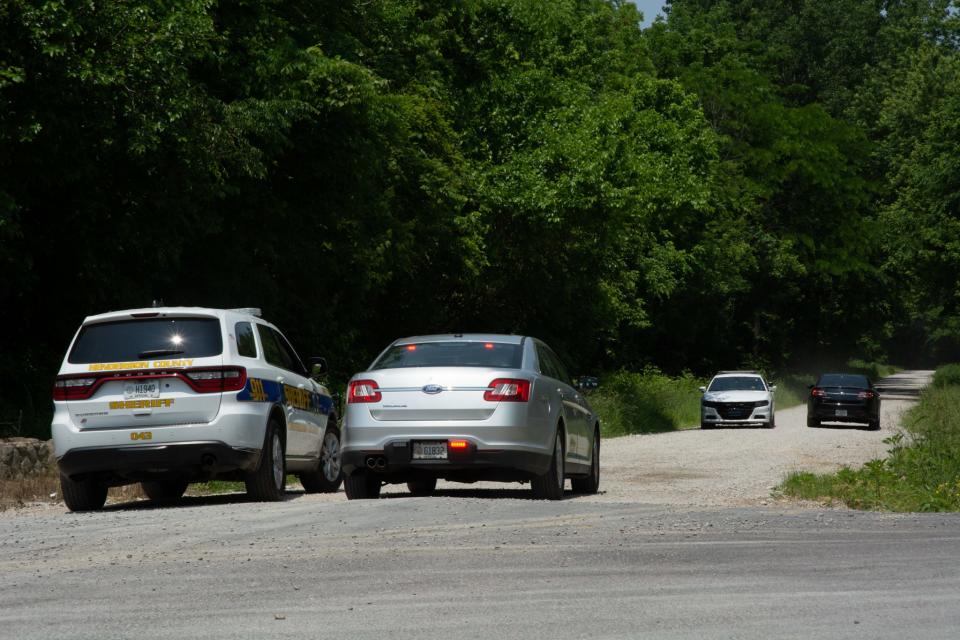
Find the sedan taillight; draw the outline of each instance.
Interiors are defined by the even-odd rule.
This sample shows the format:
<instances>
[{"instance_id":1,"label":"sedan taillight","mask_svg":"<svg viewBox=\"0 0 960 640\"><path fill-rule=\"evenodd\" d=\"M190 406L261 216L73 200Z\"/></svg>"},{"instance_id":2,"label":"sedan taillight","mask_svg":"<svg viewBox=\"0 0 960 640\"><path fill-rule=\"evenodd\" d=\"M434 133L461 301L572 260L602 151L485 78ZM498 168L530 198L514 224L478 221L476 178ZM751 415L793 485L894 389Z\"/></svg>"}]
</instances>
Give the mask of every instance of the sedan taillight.
<instances>
[{"instance_id":1,"label":"sedan taillight","mask_svg":"<svg viewBox=\"0 0 960 640\"><path fill-rule=\"evenodd\" d=\"M373 403L382 401L382 394L379 390L378 384L373 380L358 380L349 382L347 404L360 403Z\"/></svg>"},{"instance_id":2,"label":"sedan taillight","mask_svg":"<svg viewBox=\"0 0 960 640\"><path fill-rule=\"evenodd\" d=\"M818 388L813 388L811 391L811 396L814 397L821 397L821 398L826 396L826 394L825 390Z\"/></svg>"},{"instance_id":3,"label":"sedan taillight","mask_svg":"<svg viewBox=\"0 0 960 640\"><path fill-rule=\"evenodd\" d=\"M501 378L493 380L489 385L484 394L484 400L488 401L505 402L526 402L529 400L530 388L530 380Z\"/></svg>"},{"instance_id":4,"label":"sedan taillight","mask_svg":"<svg viewBox=\"0 0 960 640\"><path fill-rule=\"evenodd\" d=\"M866 390L858 393L858 399L863 400L871 400L876 396L875 392L870 390Z\"/></svg>"}]
</instances>

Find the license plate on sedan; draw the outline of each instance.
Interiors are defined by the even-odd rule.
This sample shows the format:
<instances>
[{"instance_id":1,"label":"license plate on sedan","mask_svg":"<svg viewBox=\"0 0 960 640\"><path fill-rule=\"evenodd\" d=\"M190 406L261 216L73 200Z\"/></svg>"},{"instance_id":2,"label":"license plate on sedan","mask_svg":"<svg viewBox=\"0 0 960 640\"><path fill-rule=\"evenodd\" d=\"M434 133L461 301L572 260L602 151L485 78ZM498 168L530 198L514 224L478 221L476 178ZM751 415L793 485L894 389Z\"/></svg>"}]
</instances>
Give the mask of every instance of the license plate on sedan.
<instances>
[{"instance_id":1,"label":"license plate on sedan","mask_svg":"<svg viewBox=\"0 0 960 640\"><path fill-rule=\"evenodd\" d=\"M849 412L845 409L837 409L834 414L838 417L847 417L848 413Z\"/></svg>"},{"instance_id":2,"label":"license plate on sedan","mask_svg":"<svg viewBox=\"0 0 960 640\"><path fill-rule=\"evenodd\" d=\"M124 399L158 398L160 394L160 381L155 380L149 381L126 383L124 386Z\"/></svg>"},{"instance_id":3,"label":"license plate on sedan","mask_svg":"<svg viewBox=\"0 0 960 640\"><path fill-rule=\"evenodd\" d=\"M447 459L447 443L444 441L413 441L412 459Z\"/></svg>"}]
</instances>

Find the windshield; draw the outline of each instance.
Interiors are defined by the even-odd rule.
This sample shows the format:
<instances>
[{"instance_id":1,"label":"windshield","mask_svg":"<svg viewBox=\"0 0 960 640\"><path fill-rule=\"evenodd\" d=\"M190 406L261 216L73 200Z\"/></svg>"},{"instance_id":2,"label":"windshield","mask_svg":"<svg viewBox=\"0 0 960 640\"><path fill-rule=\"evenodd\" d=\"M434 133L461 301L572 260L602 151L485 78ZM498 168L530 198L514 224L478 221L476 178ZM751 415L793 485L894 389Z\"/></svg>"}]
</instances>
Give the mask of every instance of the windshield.
<instances>
[{"instance_id":1,"label":"windshield","mask_svg":"<svg viewBox=\"0 0 960 640\"><path fill-rule=\"evenodd\" d=\"M393 346L378 359L370 369L382 369L420 367L484 367L506 369L519 369L522 361L522 350L520 345L489 342L433 342Z\"/></svg>"},{"instance_id":2,"label":"windshield","mask_svg":"<svg viewBox=\"0 0 960 640\"><path fill-rule=\"evenodd\" d=\"M76 364L131 361L168 358L195 358L221 355L223 348L219 321L214 318L153 318L92 324L83 327L70 353L68 362Z\"/></svg>"},{"instance_id":3,"label":"windshield","mask_svg":"<svg viewBox=\"0 0 960 640\"><path fill-rule=\"evenodd\" d=\"M716 378L712 381L708 391L714 392L719 391L767 391L762 378L755 376L730 376Z\"/></svg>"},{"instance_id":4,"label":"windshield","mask_svg":"<svg viewBox=\"0 0 960 640\"><path fill-rule=\"evenodd\" d=\"M846 374L823 374L818 382L817 386L822 387L841 387L868 388L869 384L867 379L864 375Z\"/></svg>"}]
</instances>

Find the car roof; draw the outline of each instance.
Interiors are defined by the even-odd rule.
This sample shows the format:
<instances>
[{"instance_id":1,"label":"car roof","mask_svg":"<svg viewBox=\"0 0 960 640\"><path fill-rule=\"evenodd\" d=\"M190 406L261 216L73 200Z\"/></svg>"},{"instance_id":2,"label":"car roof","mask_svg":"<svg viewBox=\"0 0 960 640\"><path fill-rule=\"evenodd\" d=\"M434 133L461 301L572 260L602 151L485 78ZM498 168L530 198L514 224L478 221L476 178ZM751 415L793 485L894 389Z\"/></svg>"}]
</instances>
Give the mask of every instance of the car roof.
<instances>
[{"instance_id":1,"label":"car roof","mask_svg":"<svg viewBox=\"0 0 960 640\"><path fill-rule=\"evenodd\" d=\"M509 334L476 333L437 334L400 338L394 341L393 345L420 344L432 342L495 342L507 344L520 344L524 341L524 336Z\"/></svg>"},{"instance_id":2,"label":"car roof","mask_svg":"<svg viewBox=\"0 0 960 640\"><path fill-rule=\"evenodd\" d=\"M715 377L721 377L744 376L748 376L763 377L760 373L756 371L719 371Z\"/></svg>"},{"instance_id":3,"label":"car roof","mask_svg":"<svg viewBox=\"0 0 960 640\"><path fill-rule=\"evenodd\" d=\"M253 320L261 320L258 314L260 310L253 308L231 309L220 309L201 307L150 307L113 311L89 316L84 319L83 325L129 319L171 316L180 317L189 316L212 317L223 317L227 315Z\"/></svg>"}]
</instances>

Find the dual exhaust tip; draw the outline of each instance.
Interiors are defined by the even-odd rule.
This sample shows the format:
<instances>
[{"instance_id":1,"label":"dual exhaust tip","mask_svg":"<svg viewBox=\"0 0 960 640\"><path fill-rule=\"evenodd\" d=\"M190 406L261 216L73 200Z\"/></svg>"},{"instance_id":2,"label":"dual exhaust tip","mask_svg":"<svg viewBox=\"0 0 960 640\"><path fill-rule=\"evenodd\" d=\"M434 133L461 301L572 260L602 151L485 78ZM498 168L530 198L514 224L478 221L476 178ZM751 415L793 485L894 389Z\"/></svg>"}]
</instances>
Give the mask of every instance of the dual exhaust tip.
<instances>
[{"instance_id":1,"label":"dual exhaust tip","mask_svg":"<svg viewBox=\"0 0 960 640\"><path fill-rule=\"evenodd\" d=\"M368 469L379 471L384 471L387 467L387 459L383 456L371 456L366 459L366 465Z\"/></svg>"}]
</instances>

